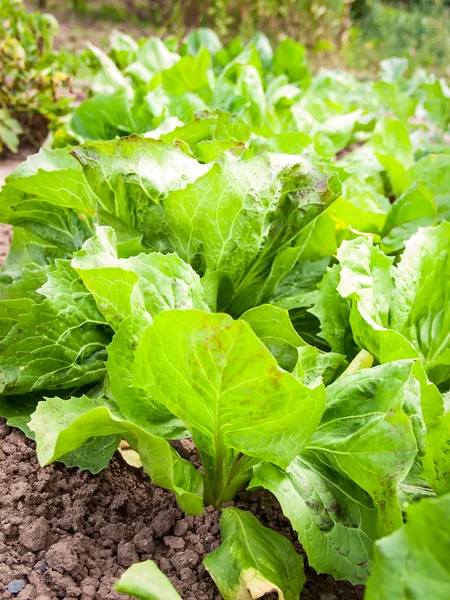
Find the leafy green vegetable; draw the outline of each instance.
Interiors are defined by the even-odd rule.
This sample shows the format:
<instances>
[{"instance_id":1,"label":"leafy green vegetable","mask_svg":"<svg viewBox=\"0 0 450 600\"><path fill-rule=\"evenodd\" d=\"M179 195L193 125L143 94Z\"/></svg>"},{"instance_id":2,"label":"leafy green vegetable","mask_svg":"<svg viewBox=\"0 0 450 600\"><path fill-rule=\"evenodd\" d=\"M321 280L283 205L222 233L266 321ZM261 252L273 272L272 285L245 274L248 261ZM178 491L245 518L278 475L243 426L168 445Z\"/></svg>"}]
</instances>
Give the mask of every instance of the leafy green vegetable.
<instances>
[{"instance_id":1,"label":"leafy green vegetable","mask_svg":"<svg viewBox=\"0 0 450 600\"><path fill-rule=\"evenodd\" d=\"M339 269L339 283L337 289L342 298L350 298L350 326L358 346L365 348L382 363L407 357L421 357L431 380L439 386L448 386L448 317L446 307L446 291L449 256L450 229L448 222L442 222L439 226L421 229L405 243L405 250L399 264L393 268L392 261L370 242L362 238L343 243L338 253L340 268L335 267L337 275ZM322 313L318 313L320 305L314 311L325 324L327 309Z\"/></svg>"},{"instance_id":2,"label":"leafy green vegetable","mask_svg":"<svg viewBox=\"0 0 450 600\"><path fill-rule=\"evenodd\" d=\"M326 409L320 424L305 448L286 470L265 463L255 469L249 488L266 487L277 497L296 531L307 553L310 564L319 572L327 572L339 579L348 579L355 583L364 582L370 573L373 541L381 535L400 527L402 520L396 486L408 473L418 452L412 424L405 411L411 383L412 361L398 361L392 363L343 375L327 388Z\"/></svg>"},{"instance_id":3,"label":"leafy green vegetable","mask_svg":"<svg viewBox=\"0 0 450 600\"><path fill-rule=\"evenodd\" d=\"M417 504L407 508L407 521L403 528L392 535L377 542L375 548L375 562L373 572L367 586L366 595L368 600L412 600L428 597L445 600L450 591L450 577L448 569L449 536L450 528L449 515L450 495L435 499L423 500Z\"/></svg>"},{"instance_id":4,"label":"leafy green vegetable","mask_svg":"<svg viewBox=\"0 0 450 600\"><path fill-rule=\"evenodd\" d=\"M271 592L276 592L286 600L297 600L306 580L303 571L303 558L295 552L287 539L271 530L261 525L253 515L235 508L225 508L222 514L220 523L222 539L222 545L204 559L205 566L212 576L225 600L248 600L260 598Z\"/></svg>"}]
</instances>

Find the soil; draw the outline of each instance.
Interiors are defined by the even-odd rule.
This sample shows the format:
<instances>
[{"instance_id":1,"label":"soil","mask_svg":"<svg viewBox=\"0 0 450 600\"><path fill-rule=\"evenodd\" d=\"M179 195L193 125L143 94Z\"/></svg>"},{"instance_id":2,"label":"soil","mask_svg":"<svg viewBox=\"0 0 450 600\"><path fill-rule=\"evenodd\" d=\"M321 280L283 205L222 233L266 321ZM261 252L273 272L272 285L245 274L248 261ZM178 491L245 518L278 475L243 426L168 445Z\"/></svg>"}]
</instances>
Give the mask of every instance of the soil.
<instances>
[{"instance_id":1,"label":"soil","mask_svg":"<svg viewBox=\"0 0 450 600\"><path fill-rule=\"evenodd\" d=\"M125 569L138 560L154 559L170 579L184 600L219 600L221 596L202 564L202 557L220 544L219 513L210 506L201 516L187 516L178 507L171 493L153 485L143 471L130 467L117 455L107 469L95 476L87 472L57 464L42 468L38 464L33 443L18 430L10 429L0 419L0 482L2 489L0 501L0 599L49 600L56 598L91 600L114 600L126 597L113 591L113 584ZM274 497L266 492L241 493L235 504L239 507L251 511L264 523L289 538L301 553L297 539ZM318 575L307 567L308 582L301 596L301 600L362 600L363 588L344 582L336 582L329 576ZM184 441L184 454L191 454L190 441Z\"/></svg>"}]
</instances>

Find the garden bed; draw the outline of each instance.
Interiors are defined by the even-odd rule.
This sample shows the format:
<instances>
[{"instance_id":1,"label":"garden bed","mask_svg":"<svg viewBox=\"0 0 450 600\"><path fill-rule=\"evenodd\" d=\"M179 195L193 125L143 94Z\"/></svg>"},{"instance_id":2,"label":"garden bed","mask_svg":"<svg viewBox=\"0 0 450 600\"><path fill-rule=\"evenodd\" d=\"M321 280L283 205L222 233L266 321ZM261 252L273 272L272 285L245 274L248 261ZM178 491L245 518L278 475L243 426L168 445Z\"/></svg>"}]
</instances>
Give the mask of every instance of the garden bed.
<instances>
[{"instance_id":1,"label":"garden bed","mask_svg":"<svg viewBox=\"0 0 450 600\"><path fill-rule=\"evenodd\" d=\"M177 506L173 494L153 485L143 471L131 468L119 457L114 458L107 469L95 476L77 469L69 469L58 463L43 469L39 467L35 454L34 444L19 431L8 427L0 421L0 481L2 486L0 544L0 597L5 600L12 598L23 600L48 600L56 598L91 600L114 600L126 597L111 590L115 581L127 567L138 560L154 559L169 577L185 600L219 600L221 596L202 564L203 556L219 545L219 513L210 507L200 516L186 516ZM241 494L234 504L255 514L266 524L295 542L296 536L283 516L275 499L266 492ZM311 569L306 570L308 581L301 596L302 600L362 600L362 587L355 587L347 582L336 582L329 576L319 576ZM17 595L8 592L7 587L14 579L23 587ZM184 453L190 453L189 442L185 442Z\"/></svg>"}]
</instances>

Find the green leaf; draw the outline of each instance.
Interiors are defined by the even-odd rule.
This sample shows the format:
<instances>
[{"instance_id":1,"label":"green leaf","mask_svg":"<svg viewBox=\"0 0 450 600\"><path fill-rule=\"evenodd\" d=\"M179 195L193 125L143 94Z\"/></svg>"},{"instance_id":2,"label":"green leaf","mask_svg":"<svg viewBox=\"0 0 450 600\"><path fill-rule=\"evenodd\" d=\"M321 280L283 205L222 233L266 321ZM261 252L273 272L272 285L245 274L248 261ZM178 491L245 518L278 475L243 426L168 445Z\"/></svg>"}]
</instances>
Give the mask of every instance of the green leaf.
<instances>
[{"instance_id":1,"label":"green leaf","mask_svg":"<svg viewBox=\"0 0 450 600\"><path fill-rule=\"evenodd\" d=\"M90 142L76 148L72 152L82 166L87 180L99 199L104 210L114 215L133 228L137 228L144 232L144 240L152 241L147 237L152 234L149 223L161 210L160 202L170 191L185 187L189 182L194 181L209 169L209 166L200 165L197 161L188 157L177 147L162 141L143 138L135 135L113 142Z\"/></svg>"},{"instance_id":2,"label":"green leaf","mask_svg":"<svg viewBox=\"0 0 450 600\"><path fill-rule=\"evenodd\" d=\"M262 526L253 515L235 508L225 508L222 514L220 523L222 539L222 545L204 559L204 565L211 575L225 600L250 600L260 598L271 592L277 593L282 600L297 600L306 581L303 569L303 559L295 551L287 539L272 530Z\"/></svg>"},{"instance_id":3,"label":"green leaf","mask_svg":"<svg viewBox=\"0 0 450 600\"><path fill-rule=\"evenodd\" d=\"M143 600L182 600L178 593L165 575L161 572L156 563L150 560L139 563L136 563L126 570L119 580L115 584L114 588L115 590Z\"/></svg>"},{"instance_id":4,"label":"green leaf","mask_svg":"<svg viewBox=\"0 0 450 600\"><path fill-rule=\"evenodd\" d=\"M442 222L439 226L422 229L405 243L405 251L395 273L395 295L391 304L390 327L398 331L409 340L420 353L430 379L437 385L441 385L450 379L448 370L450 363L450 312L446 298L450 292L450 223Z\"/></svg>"},{"instance_id":5,"label":"green leaf","mask_svg":"<svg viewBox=\"0 0 450 600\"><path fill-rule=\"evenodd\" d=\"M338 252L338 258L341 264L340 280L337 289L343 298L351 298L351 314L350 319L351 327L355 341L359 347L365 349L383 363L404 358L417 358L418 354L411 344L400 333L389 328L389 313L394 292L394 284L391 271L393 259L385 255L370 241L363 238L358 238L349 242L343 242Z\"/></svg>"},{"instance_id":6,"label":"green leaf","mask_svg":"<svg viewBox=\"0 0 450 600\"><path fill-rule=\"evenodd\" d=\"M268 301L273 305L289 310L312 306L315 302L319 294L318 287L327 271L330 260L328 256L323 259L318 261L307 261L297 263L292 270L278 285Z\"/></svg>"},{"instance_id":7,"label":"green leaf","mask_svg":"<svg viewBox=\"0 0 450 600\"><path fill-rule=\"evenodd\" d=\"M373 502L369 495L355 483L327 465L311 453L306 453L293 460L287 472L267 463L256 468L248 489L264 487L273 493L280 502L284 515L288 517L293 527L297 532L308 557L309 564L319 573L327 573L338 579L346 579L355 584L365 583L371 570L373 541L377 538L378 520L377 511Z\"/></svg>"},{"instance_id":8,"label":"green leaf","mask_svg":"<svg viewBox=\"0 0 450 600\"><path fill-rule=\"evenodd\" d=\"M366 589L365 599L370 600L420 600L424 598L432 598L436 600L445 600L450 595L450 574L448 566L448 556L450 552L450 494L441 498L424 500L407 508L407 521L403 528L392 535L377 542L375 552L375 562L373 572Z\"/></svg>"},{"instance_id":9,"label":"green leaf","mask_svg":"<svg viewBox=\"0 0 450 600\"><path fill-rule=\"evenodd\" d=\"M187 92L196 93L206 101L210 101L212 97L212 88L214 81L211 56L206 48L202 48L196 57L188 55L183 57L169 69L165 70L161 73L161 85L167 92L179 95L181 96Z\"/></svg>"},{"instance_id":10,"label":"green leaf","mask_svg":"<svg viewBox=\"0 0 450 600\"><path fill-rule=\"evenodd\" d=\"M111 50L110 53L120 69L123 69L135 60L138 48L137 42L129 35L115 29L113 29L109 38L109 42Z\"/></svg>"},{"instance_id":11,"label":"green leaf","mask_svg":"<svg viewBox=\"0 0 450 600\"><path fill-rule=\"evenodd\" d=\"M248 323L256 334L275 357L280 366L285 370L292 371L297 361L297 348L300 346L306 346L304 340L298 335L293 326L287 311L269 304L256 307L246 312L240 317Z\"/></svg>"},{"instance_id":12,"label":"green leaf","mask_svg":"<svg viewBox=\"0 0 450 600\"><path fill-rule=\"evenodd\" d=\"M97 308L93 299L67 261L58 260L53 271L49 273L47 281L40 291L46 298L43 303L32 306L30 311L19 315L16 324L0 344L1 365L0 370L0 393L5 394L21 394L46 389L69 388L101 380L105 374L104 361L106 357L105 348L111 339L103 317Z\"/></svg>"},{"instance_id":13,"label":"green leaf","mask_svg":"<svg viewBox=\"0 0 450 600\"><path fill-rule=\"evenodd\" d=\"M95 475L107 467L121 440L121 434L107 436L90 438L78 448L59 457L58 461L63 463L68 467L76 467L83 470L88 470Z\"/></svg>"},{"instance_id":14,"label":"green leaf","mask_svg":"<svg viewBox=\"0 0 450 600\"><path fill-rule=\"evenodd\" d=\"M379 120L372 137L372 143L378 159L389 176L393 190L396 196L400 196L408 187L412 183L411 176L408 171L413 162L413 158L412 147L407 128L402 122L392 119L384 118Z\"/></svg>"},{"instance_id":15,"label":"green leaf","mask_svg":"<svg viewBox=\"0 0 450 600\"><path fill-rule=\"evenodd\" d=\"M198 271L226 271L235 284L237 297L227 310L237 315L261 302L293 267L303 247L299 233L321 213L332 200L334 196L327 186L328 177L316 169L291 157L279 155L237 161L229 157L221 164L215 163L206 174L181 190L170 192L162 206L154 207L151 220L147 221L146 235L157 249L173 250Z\"/></svg>"},{"instance_id":16,"label":"green leaf","mask_svg":"<svg viewBox=\"0 0 450 600\"><path fill-rule=\"evenodd\" d=\"M206 471L211 501L219 505L234 462L240 452L248 456L271 461L284 467L300 452L316 428L323 410L324 388L320 384L310 387L304 386L291 375L278 367L277 362L245 321L233 321L228 315L191 311L166 311L155 317L153 325L142 334L134 365L135 385L147 391L187 425L201 454Z\"/></svg>"},{"instance_id":17,"label":"green leaf","mask_svg":"<svg viewBox=\"0 0 450 600\"><path fill-rule=\"evenodd\" d=\"M285 466L299 453L315 429L323 408L323 387L308 388L299 383L293 376L279 368L274 358L245 321L233 321L229 316L190 310L163 312L154 319L154 324L143 333L136 355L134 367L136 385L152 392L155 398L165 405L194 431L202 433L202 450L213 456L226 447Z\"/></svg>"},{"instance_id":18,"label":"green leaf","mask_svg":"<svg viewBox=\"0 0 450 600\"><path fill-rule=\"evenodd\" d=\"M314 305L309 311L319 319L321 327L320 337L326 340L334 352L343 354L352 359L356 354L356 348L350 326L350 306L348 301L339 294L337 287L340 281L341 269L341 265L333 265L327 272L322 281L318 287L319 291L317 299Z\"/></svg>"},{"instance_id":19,"label":"green leaf","mask_svg":"<svg viewBox=\"0 0 450 600\"><path fill-rule=\"evenodd\" d=\"M187 35L183 40L181 47L181 54L189 54L196 56L202 48L206 48L212 56L215 54L223 47L216 33L212 29L206 28L198 28Z\"/></svg>"},{"instance_id":20,"label":"green leaf","mask_svg":"<svg viewBox=\"0 0 450 600\"><path fill-rule=\"evenodd\" d=\"M450 413L446 413L441 419L438 426L431 429L425 439L426 445L426 453L422 460L424 469L424 475L428 483L438 495L450 492Z\"/></svg>"},{"instance_id":21,"label":"green leaf","mask_svg":"<svg viewBox=\"0 0 450 600\"><path fill-rule=\"evenodd\" d=\"M139 128L132 114L132 106L129 96L125 90L121 89L109 95L97 94L93 97L85 100L75 109L71 117L70 124L72 130L82 141L87 140L109 140L113 139L117 136L122 136L137 132Z\"/></svg>"},{"instance_id":22,"label":"green leaf","mask_svg":"<svg viewBox=\"0 0 450 600\"><path fill-rule=\"evenodd\" d=\"M199 277L191 267L174 254L164 255L159 253L141 254L127 258L118 258L117 239L114 230L108 227L97 227L95 236L86 242L83 247L74 257L71 264L95 299L99 309L111 327L116 330L124 320L138 311L143 311L149 316L148 322L161 311L176 308L194 308L208 310L202 298L203 292Z\"/></svg>"},{"instance_id":23,"label":"green leaf","mask_svg":"<svg viewBox=\"0 0 450 600\"><path fill-rule=\"evenodd\" d=\"M65 150L51 150L41 149L39 153L30 157L23 163L8 177L0 193L0 221L26 228L45 240L63 249L72 250L81 247L82 243L92 234L96 203L97 199L87 183L81 167Z\"/></svg>"},{"instance_id":24,"label":"green leaf","mask_svg":"<svg viewBox=\"0 0 450 600\"><path fill-rule=\"evenodd\" d=\"M446 154L429 154L416 162L410 169L410 175L413 181L422 181L431 195L438 209L438 220L444 219L449 220L450 216L450 156Z\"/></svg>"},{"instance_id":25,"label":"green leaf","mask_svg":"<svg viewBox=\"0 0 450 600\"><path fill-rule=\"evenodd\" d=\"M337 254L342 268L338 290L341 295L352 299L351 325L355 339L359 346L365 348L381 362L407 358L421 357L430 378L436 385L445 387L449 380L448 367L450 359L450 314L447 308L446 299L450 270L450 223L442 222L439 226L421 229L406 242L402 258L396 267L392 267L392 260L384 255L379 249L363 238L343 243Z\"/></svg>"},{"instance_id":26,"label":"green leaf","mask_svg":"<svg viewBox=\"0 0 450 600\"><path fill-rule=\"evenodd\" d=\"M11 129L7 127L0 122L0 148L2 148L3 144L8 148L11 152L16 153L18 150L20 142L19 136Z\"/></svg>"},{"instance_id":27,"label":"green leaf","mask_svg":"<svg viewBox=\"0 0 450 600\"><path fill-rule=\"evenodd\" d=\"M413 183L393 204L388 214L382 233L382 240L380 246L384 253L395 253L404 249L405 241L418 231L419 227L426 227L436 224L437 216L437 208L430 194L424 185L420 183Z\"/></svg>"},{"instance_id":28,"label":"green leaf","mask_svg":"<svg viewBox=\"0 0 450 600\"><path fill-rule=\"evenodd\" d=\"M161 40L155 37L149 37L140 47L138 51L136 60L126 68L125 73L140 82L148 84L153 75L170 68L179 61L180 58L178 54L170 52Z\"/></svg>"},{"instance_id":29,"label":"green leaf","mask_svg":"<svg viewBox=\"0 0 450 600\"><path fill-rule=\"evenodd\" d=\"M364 369L350 375L344 375L328 387L326 409L321 422L306 448L323 463L355 483L369 494L378 508L384 531L390 532L401 525L402 519L395 486L407 476L417 452L417 446L411 422L402 409L409 392L409 382L413 365L412 361L397 361L369 369Z\"/></svg>"},{"instance_id":30,"label":"green leaf","mask_svg":"<svg viewBox=\"0 0 450 600\"><path fill-rule=\"evenodd\" d=\"M28 424L30 420L30 416L35 410L38 402L42 400L43 398L42 394L30 394L22 396L0 396L0 415L7 420L6 421L9 426L19 428L28 438L34 438L34 434L29 429Z\"/></svg>"},{"instance_id":31,"label":"green leaf","mask_svg":"<svg viewBox=\"0 0 450 600\"><path fill-rule=\"evenodd\" d=\"M28 230L21 227L13 227L13 238L10 246L8 255L2 267L1 272L5 273L14 278L21 278L23 285L27 279L33 277L35 281L45 282L46 276L45 267L53 263L56 258L67 258L67 253ZM27 288L27 290L37 289L38 285L35 288L33 282L33 287ZM19 286L15 286L17 293ZM15 297L20 297L16 292Z\"/></svg>"},{"instance_id":32,"label":"green leaf","mask_svg":"<svg viewBox=\"0 0 450 600\"><path fill-rule=\"evenodd\" d=\"M301 382L307 385L312 385L318 380L322 380L325 386L331 383L339 371L343 370L345 362L345 357L341 354L332 352L326 353L318 349L314 346L304 345L297 348L297 361L294 368L293 373Z\"/></svg>"},{"instance_id":33,"label":"green leaf","mask_svg":"<svg viewBox=\"0 0 450 600\"><path fill-rule=\"evenodd\" d=\"M133 92L130 83L115 64L112 59L107 56L104 52L92 44L88 42L88 49L97 60L99 64L100 68L94 77L93 84L92 82L93 91L97 94L108 96L120 90L124 90L128 96L131 96Z\"/></svg>"},{"instance_id":34,"label":"green leaf","mask_svg":"<svg viewBox=\"0 0 450 600\"><path fill-rule=\"evenodd\" d=\"M289 81L297 83L303 89L308 89L311 80L311 76L307 62L306 49L303 45L298 43L291 39L287 38L276 47L273 59L273 70L276 75L286 74L289 78Z\"/></svg>"},{"instance_id":35,"label":"green leaf","mask_svg":"<svg viewBox=\"0 0 450 600\"><path fill-rule=\"evenodd\" d=\"M203 510L202 498L203 480L201 473L179 456L166 440L155 436L140 426L124 418L112 402L105 399L83 397L66 400L55 398L49 398L44 402L40 402L29 424L30 429L35 432L38 458L42 465L46 465L78 449L88 440L93 437L125 436L130 445L138 452L144 468L155 484L168 489L174 492L181 507L187 512L193 514L200 514ZM91 456L89 469L98 463L98 457Z\"/></svg>"}]
</instances>

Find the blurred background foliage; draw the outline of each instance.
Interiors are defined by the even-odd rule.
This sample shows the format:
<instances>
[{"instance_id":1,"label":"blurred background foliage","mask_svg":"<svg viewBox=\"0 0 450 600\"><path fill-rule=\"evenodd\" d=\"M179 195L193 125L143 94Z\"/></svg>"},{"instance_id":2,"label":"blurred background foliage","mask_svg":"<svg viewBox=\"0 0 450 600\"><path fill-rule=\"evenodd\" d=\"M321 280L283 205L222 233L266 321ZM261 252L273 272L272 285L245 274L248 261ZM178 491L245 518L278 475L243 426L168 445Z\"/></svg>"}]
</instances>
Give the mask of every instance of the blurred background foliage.
<instances>
[{"instance_id":1,"label":"blurred background foliage","mask_svg":"<svg viewBox=\"0 0 450 600\"><path fill-rule=\"evenodd\" d=\"M310 51L310 58L320 66L350 68L362 72L376 69L380 60L395 55L409 58L411 70L420 67L431 68L440 75L448 75L450 68L450 0L172 0L27 0L27 8L44 10L54 14L62 25L57 43L64 47L80 48L88 38L101 46L103 36L106 42L112 22L122 30L135 35L182 35L197 27L206 26L214 29L221 38L229 40L238 35L247 40L257 31L262 31L275 42L287 35L305 44Z\"/></svg>"}]
</instances>

